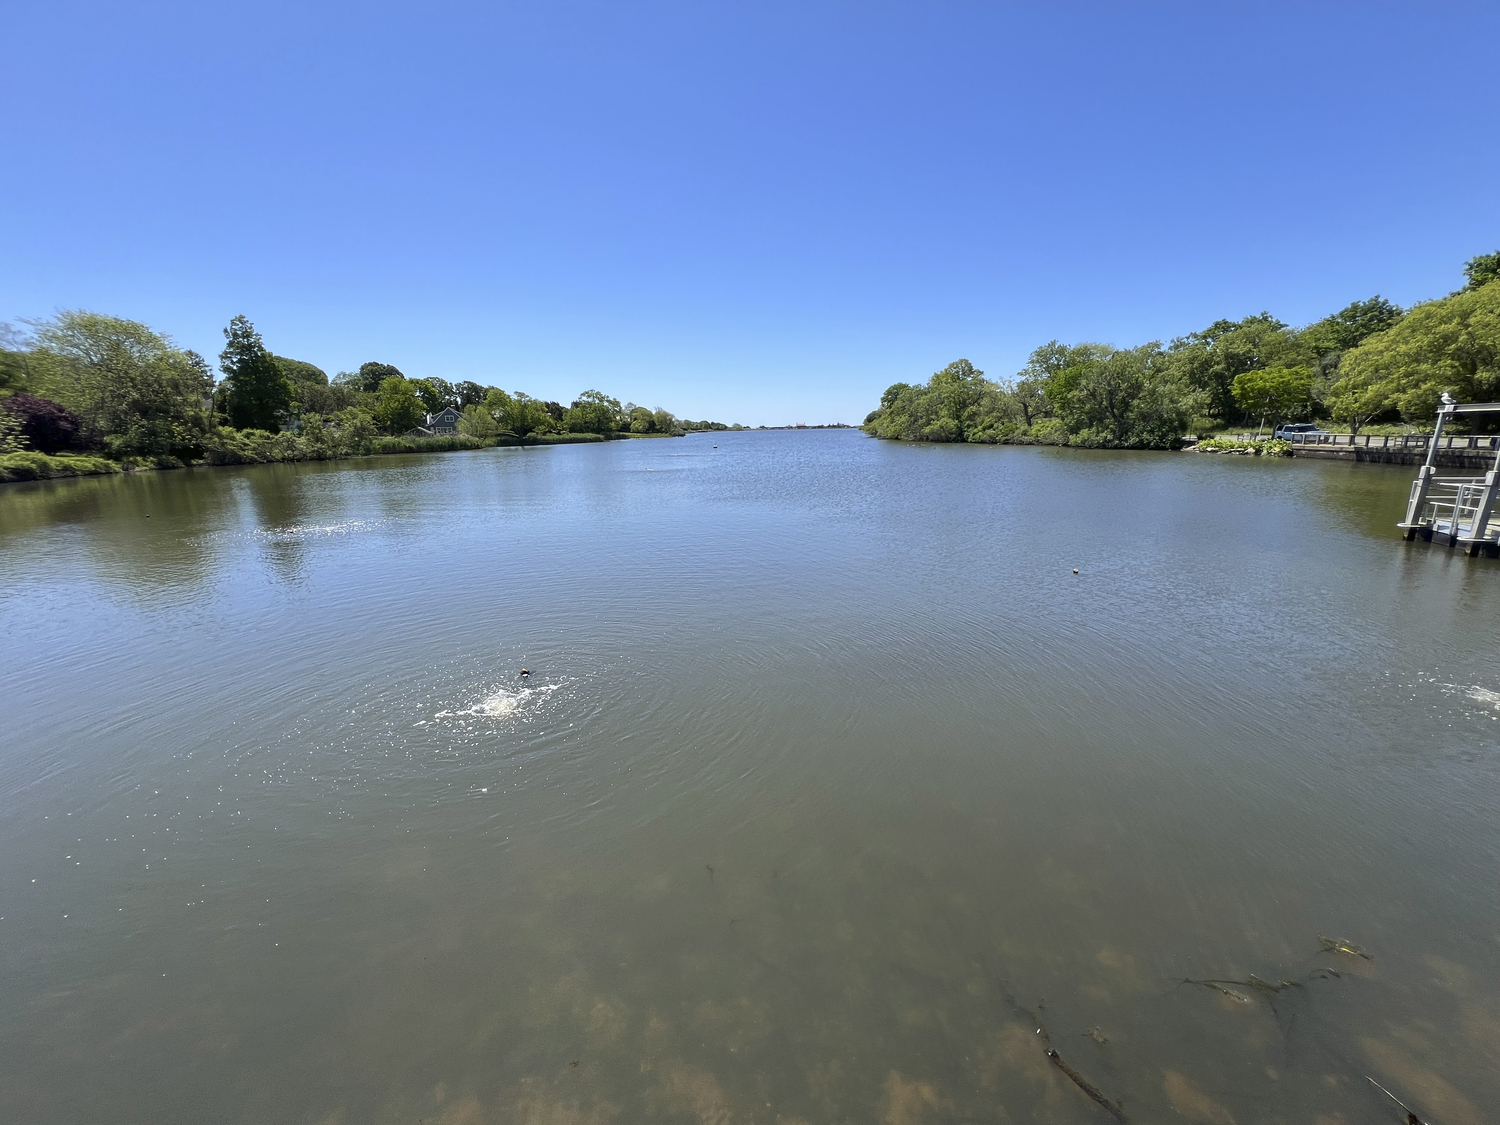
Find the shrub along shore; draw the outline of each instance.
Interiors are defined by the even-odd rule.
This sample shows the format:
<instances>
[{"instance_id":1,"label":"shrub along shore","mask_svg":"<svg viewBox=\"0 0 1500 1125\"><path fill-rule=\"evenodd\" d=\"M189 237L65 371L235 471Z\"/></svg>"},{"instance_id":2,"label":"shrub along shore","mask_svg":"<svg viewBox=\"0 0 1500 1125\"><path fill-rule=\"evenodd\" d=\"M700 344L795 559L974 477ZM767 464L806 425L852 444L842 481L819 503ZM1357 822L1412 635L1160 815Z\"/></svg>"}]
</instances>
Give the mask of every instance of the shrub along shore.
<instances>
[{"instance_id":1,"label":"shrub along shore","mask_svg":"<svg viewBox=\"0 0 1500 1125\"><path fill-rule=\"evenodd\" d=\"M1099 448L1177 449L1188 432L1205 436L1236 427L1309 419L1341 423L1355 435L1365 426L1401 424L1409 430L1431 427L1440 396L1446 391L1461 403L1500 399L1500 256L1499 252L1470 259L1465 268L1466 286L1451 295L1404 310L1377 295L1297 330L1265 312L1236 321L1222 320L1163 345L1157 341L1126 349L1103 344L1050 342L1036 349L1014 380L995 382L965 359L953 362L922 384L897 383L888 388L862 428L877 438L911 441L1065 445ZM1494 425L1493 420L1471 415L1460 424Z\"/></svg>"},{"instance_id":2,"label":"shrub along shore","mask_svg":"<svg viewBox=\"0 0 1500 1125\"><path fill-rule=\"evenodd\" d=\"M204 358L142 324L94 313L72 311L29 324L27 334L0 327L0 482L153 469L334 459L379 454L444 452L497 446L599 442L625 436L682 436L689 432L745 428L716 422L680 419L665 409L648 410L591 389L566 406L470 381L454 383L435 377L412 379L390 364L372 361L330 378L313 364L272 354L248 319L238 315L226 329L217 382ZM451 410L457 432L437 433L428 421Z\"/></svg>"}]
</instances>

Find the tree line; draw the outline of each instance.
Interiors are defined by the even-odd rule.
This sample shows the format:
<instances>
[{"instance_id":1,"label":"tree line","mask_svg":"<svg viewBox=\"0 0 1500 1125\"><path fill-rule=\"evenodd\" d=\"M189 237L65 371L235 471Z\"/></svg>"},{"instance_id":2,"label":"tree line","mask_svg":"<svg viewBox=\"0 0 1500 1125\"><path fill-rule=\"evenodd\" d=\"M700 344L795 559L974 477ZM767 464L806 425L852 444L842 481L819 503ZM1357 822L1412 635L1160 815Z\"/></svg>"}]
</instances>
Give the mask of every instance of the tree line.
<instances>
[{"instance_id":1,"label":"tree line","mask_svg":"<svg viewBox=\"0 0 1500 1125\"><path fill-rule=\"evenodd\" d=\"M92 452L119 461L161 464L316 459L380 451L382 440L393 450L414 447L389 441L404 435L422 440L425 420L449 406L461 413L458 429L466 445L491 444L503 436L522 441L569 434L606 438L623 434L679 436L691 431L730 429L724 423L680 419L664 409L649 410L588 389L568 406L477 382L409 377L391 364L373 361L330 377L315 364L272 354L249 319L237 315L225 329L218 381L205 358L138 322L85 311L66 311L18 330L5 326L0 342L0 454L30 451L43 455Z\"/></svg>"},{"instance_id":2,"label":"tree line","mask_svg":"<svg viewBox=\"0 0 1500 1125\"><path fill-rule=\"evenodd\" d=\"M1466 285L1452 294L1405 310L1377 295L1296 330L1265 311L1238 321L1222 320L1168 343L1152 342L1132 348L1053 341L1036 349L1014 380L991 381L965 358L950 364L922 384L897 383L888 388L862 428L876 437L901 440L1070 445L1111 448L1175 448L1186 433L1298 420L1328 420L1357 433L1365 426L1381 424L1430 425L1444 391L1462 402L1500 400L1500 254L1473 257L1465 266Z\"/></svg>"}]
</instances>

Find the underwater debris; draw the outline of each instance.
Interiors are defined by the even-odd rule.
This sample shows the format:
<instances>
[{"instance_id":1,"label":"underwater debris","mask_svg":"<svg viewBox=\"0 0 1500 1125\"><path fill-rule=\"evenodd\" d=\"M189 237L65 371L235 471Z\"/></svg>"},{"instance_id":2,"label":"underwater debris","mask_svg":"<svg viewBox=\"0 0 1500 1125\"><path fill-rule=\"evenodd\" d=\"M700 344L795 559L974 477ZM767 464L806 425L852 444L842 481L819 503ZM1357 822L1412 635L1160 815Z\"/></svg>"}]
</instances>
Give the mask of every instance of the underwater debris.
<instances>
[{"instance_id":1,"label":"underwater debris","mask_svg":"<svg viewBox=\"0 0 1500 1125\"><path fill-rule=\"evenodd\" d=\"M1099 1028L1096 1026L1088 1029L1081 1034L1092 1039L1097 1043L1101 1045L1105 1045L1109 1042L1108 1037L1103 1034Z\"/></svg>"},{"instance_id":2,"label":"underwater debris","mask_svg":"<svg viewBox=\"0 0 1500 1125\"><path fill-rule=\"evenodd\" d=\"M1247 987L1273 997L1289 987L1300 987L1300 982L1284 979L1277 984L1273 984L1260 978L1254 974L1250 974L1247 980L1243 982L1231 982L1242 984Z\"/></svg>"},{"instance_id":3,"label":"underwater debris","mask_svg":"<svg viewBox=\"0 0 1500 1125\"><path fill-rule=\"evenodd\" d=\"M1128 1119L1118 1103L1109 1099L1091 1083L1065 1061L1052 1045L1048 1033L1035 1013L1019 1004L1015 997L1001 987L1001 997L1017 1015L1023 1016L1032 1024L1049 1060L1088 1096L1124 1125L1128 1125Z\"/></svg>"},{"instance_id":4,"label":"underwater debris","mask_svg":"<svg viewBox=\"0 0 1500 1125\"><path fill-rule=\"evenodd\" d=\"M1370 1076L1366 1075L1367 1080L1398 1105L1406 1114L1406 1125L1427 1125L1423 1121L1393 1094Z\"/></svg>"},{"instance_id":5,"label":"underwater debris","mask_svg":"<svg viewBox=\"0 0 1500 1125\"><path fill-rule=\"evenodd\" d=\"M1108 1111L1120 1122L1128 1124L1128 1119L1119 1105L1106 1097L1063 1059L1056 1050L1049 1046L1046 1050L1047 1058L1086 1094L1093 1100Z\"/></svg>"},{"instance_id":6,"label":"underwater debris","mask_svg":"<svg viewBox=\"0 0 1500 1125\"><path fill-rule=\"evenodd\" d=\"M712 882L714 878L714 869L710 864L705 864L705 867L708 873Z\"/></svg>"},{"instance_id":7,"label":"underwater debris","mask_svg":"<svg viewBox=\"0 0 1500 1125\"><path fill-rule=\"evenodd\" d=\"M1209 988L1239 1003L1248 1004L1252 1002L1251 997L1226 986L1226 983L1212 980L1196 980L1185 977L1182 982Z\"/></svg>"},{"instance_id":8,"label":"underwater debris","mask_svg":"<svg viewBox=\"0 0 1500 1125\"><path fill-rule=\"evenodd\" d=\"M1373 955L1361 947L1343 939L1334 939L1319 935L1319 941L1323 951L1339 953L1359 957L1366 960L1374 960Z\"/></svg>"}]
</instances>

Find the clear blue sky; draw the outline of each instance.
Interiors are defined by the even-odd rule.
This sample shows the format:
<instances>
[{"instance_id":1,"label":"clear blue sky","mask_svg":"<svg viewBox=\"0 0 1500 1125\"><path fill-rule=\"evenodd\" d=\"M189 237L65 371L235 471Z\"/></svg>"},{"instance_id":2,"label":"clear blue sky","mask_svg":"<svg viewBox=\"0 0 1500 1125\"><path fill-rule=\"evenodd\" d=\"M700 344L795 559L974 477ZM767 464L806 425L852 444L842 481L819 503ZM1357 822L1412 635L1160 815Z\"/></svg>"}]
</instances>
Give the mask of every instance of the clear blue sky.
<instances>
[{"instance_id":1,"label":"clear blue sky","mask_svg":"<svg viewBox=\"0 0 1500 1125\"><path fill-rule=\"evenodd\" d=\"M688 416L757 423L859 421L891 381L918 379L962 355L996 376L1013 375L1033 347L1052 338L1132 344L1266 309L1297 324L1378 292L1405 305L1458 287L1464 259L1500 247L1500 91L1494 75L1500 4L754 3L340 4L84 3L20 1L6 5L0 229L0 320L81 307L142 320L215 359L230 316L247 313L273 350L336 371L376 358L416 375L470 378L565 401L589 387Z\"/></svg>"}]
</instances>

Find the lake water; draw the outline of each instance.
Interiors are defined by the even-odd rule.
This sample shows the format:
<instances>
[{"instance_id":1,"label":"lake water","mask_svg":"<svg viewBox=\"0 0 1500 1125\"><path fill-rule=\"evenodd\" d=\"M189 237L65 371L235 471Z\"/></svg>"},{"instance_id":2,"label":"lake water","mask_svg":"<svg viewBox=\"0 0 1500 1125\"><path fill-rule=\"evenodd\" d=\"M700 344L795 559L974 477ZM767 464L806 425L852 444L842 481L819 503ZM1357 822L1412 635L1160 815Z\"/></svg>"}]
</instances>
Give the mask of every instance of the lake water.
<instances>
[{"instance_id":1,"label":"lake water","mask_svg":"<svg viewBox=\"0 0 1500 1125\"><path fill-rule=\"evenodd\" d=\"M574 1123L1109 1122L1115 1119L1045 1055L1045 1043L1132 1121L1363 1123L1401 1119L1368 1074L1434 1124L1478 1125L1500 1107L1500 564L1398 538L1410 469L1195 456L888 444L840 431L696 435L685 439L164 473L9 486L0 491L0 1120L23 1122ZM1321 949L1320 936L1357 943L1374 959Z\"/></svg>"}]
</instances>

